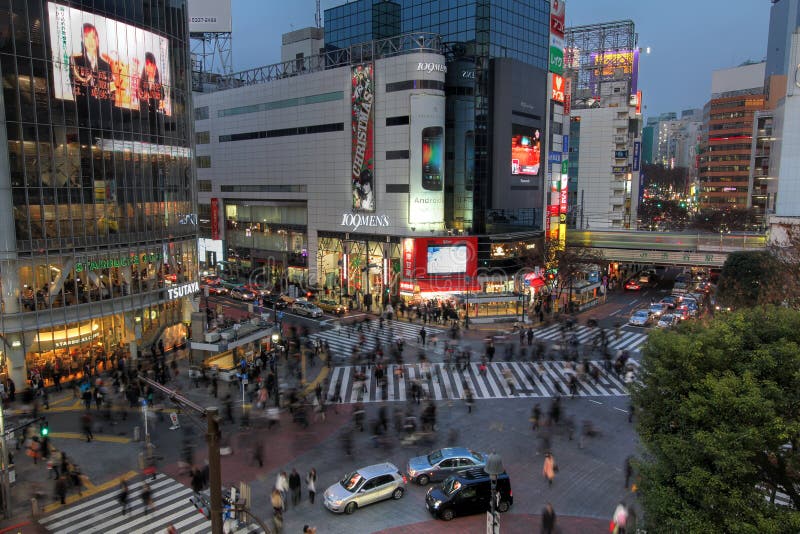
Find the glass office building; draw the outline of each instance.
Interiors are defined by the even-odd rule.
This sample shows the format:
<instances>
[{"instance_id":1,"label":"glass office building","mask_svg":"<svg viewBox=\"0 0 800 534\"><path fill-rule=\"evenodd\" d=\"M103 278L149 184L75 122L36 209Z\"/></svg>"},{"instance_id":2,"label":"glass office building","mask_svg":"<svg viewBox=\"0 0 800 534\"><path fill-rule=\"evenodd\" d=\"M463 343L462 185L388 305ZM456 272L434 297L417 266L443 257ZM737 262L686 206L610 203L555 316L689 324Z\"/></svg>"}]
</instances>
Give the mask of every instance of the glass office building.
<instances>
[{"instance_id":1,"label":"glass office building","mask_svg":"<svg viewBox=\"0 0 800 534\"><path fill-rule=\"evenodd\" d=\"M183 341L191 309L190 296L197 290L196 213L191 146L192 128L186 0L150 1L28 0L24 2L1 0L0 7L0 75L4 87L0 99L0 275L2 286L2 312L0 320L2 373L13 378L19 388L34 371L51 378L56 371L65 376L129 352L135 357L138 351L162 340L167 348Z\"/></svg>"},{"instance_id":2,"label":"glass office building","mask_svg":"<svg viewBox=\"0 0 800 534\"><path fill-rule=\"evenodd\" d=\"M356 0L325 10L325 43L327 48L344 48L355 44L402 33L429 32L440 35L446 49L447 58L446 189L446 220L449 228L474 234L486 234L541 230L543 217L541 203L532 202L530 207L507 207L505 200L519 197L519 190L505 184L514 181L495 171L506 163L495 148L509 136L512 117L496 118L494 106L499 95L496 88L513 83L526 83L541 88L546 87L549 47L549 23L550 3L546 0ZM534 122L523 126L544 129L545 116L549 110L540 109L532 113L517 109L515 115ZM508 60L502 69L497 68L496 59ZM539 70L514 69L515 65Z\"/></svg>"}]
</instances>

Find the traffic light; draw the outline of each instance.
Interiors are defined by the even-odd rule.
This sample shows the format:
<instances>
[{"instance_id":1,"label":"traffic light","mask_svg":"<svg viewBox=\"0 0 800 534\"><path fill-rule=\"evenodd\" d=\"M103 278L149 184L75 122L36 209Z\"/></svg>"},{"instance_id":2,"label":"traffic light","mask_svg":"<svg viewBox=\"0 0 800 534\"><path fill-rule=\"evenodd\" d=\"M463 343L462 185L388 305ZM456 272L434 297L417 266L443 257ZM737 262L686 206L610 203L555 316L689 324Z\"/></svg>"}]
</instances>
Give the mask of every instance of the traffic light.
<instances>
[{"instance_id":1,"label":"traffic light","mask_svg":"<svg viewBox=\"0 0 800 534\"><path fill-rule=\"evenodd\" d=\"M46 421L42 421L40 424L40 435L43 439L44 438L48 437L49 433L49 425Z\"/></svg>"}]
</instances>

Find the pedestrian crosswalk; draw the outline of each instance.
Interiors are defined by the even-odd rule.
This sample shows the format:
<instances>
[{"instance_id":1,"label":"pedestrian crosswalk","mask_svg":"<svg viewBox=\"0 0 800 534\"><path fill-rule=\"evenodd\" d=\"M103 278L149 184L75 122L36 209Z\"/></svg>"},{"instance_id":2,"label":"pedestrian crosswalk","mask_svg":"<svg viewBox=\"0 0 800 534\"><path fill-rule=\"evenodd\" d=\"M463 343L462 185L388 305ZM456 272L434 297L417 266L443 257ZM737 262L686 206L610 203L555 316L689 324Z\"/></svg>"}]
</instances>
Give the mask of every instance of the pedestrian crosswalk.
<instances>
[{"instance_id":1,"label":"pedestrian crosswalk","mask_svg":"<svg viewBox=\"0 0 800 534\"><path fill-rule=\"evenodd\" d=\"M614 329L603 329L605 336L608 341L608 348L613 351L618 350L626 350L633 351L638 350L646 341L648 334L646 331L632 331L621 329L618 337ZM599 334L600 329L586 326L575 326L573 329L566 332L566 339L570 339L573 333L581 345L588 345L592 344ZM563 338L561 324L555 324L546 327L534 330L534 335L537 340L561 342Z\"/></svg>"},{"instance_id":2,"label":"pedestrian crosswalk","mask_svg":"<svg viewBox=\"0 0 800 534\"><path fill-rule=\"evenodd\" d=\"M188 499L193 495L193 491L177 481L162 474L157 474L155 479L147 481L152 491L153 506L149 513L145 514L145 505L141 497L144 480L129 484L128 511L123 515L118 488L114 488L63 508L39 520L40 524L49 532L58 533L137 534L163 534L171 524L181 534L204 534L211 531L211 523L194 506ZM239 534L263 532L252 525L232 531Z\"/></svg>"},{"instance_id":3,"label":"pedestrian crosswalk","mask_svg":"<svg viewBox=\"0 0 800 534\"><path fill-rule=\"evenodd\" d=\"M537 362L491 362L482 373L478 363L470 363L463 369L440 363L427 364L387 365L383 373L385 380L385 388L379 383L374 366L343 366L334 368L329 376L327 398L336 402L352 403L357 402L406 401L411 397L412 384L417 383L421 386L424 398L438 400L466 399L466 387L471 391L474 399L491 399L533 397L546 397L568 394L568 375L575 373L572 369L568 369L565 362L556 361ZM587 397L598 396L628 396L628 385L613 372L604 372L602 362L592 362L601 370L597 380L587 376L578 381L577 396Z\"/></svg>"},{"instance_id":4,"label":"pedestrian crosswalk","mask_svg":"<svg viewBox=\"0 0 800 534\"><path fill-rule=\"evenodd\" d=\"M377 349L376 344L387 345L401 337L406 343L415 342L421 342L419 335L423 325L419 323L411 323L399 321L385 322L383 328L378 327L378 321L371 321L369 327L363 326L359 329L356 325L337 326L331 329L319 331L309 336L312 340L329 343L334 359L342 359L350 357L355 346L360 351L369 351ZM441 348L434 348L436 338L443 339L447 332L440 328L424 325L426 336L426 346L430 346L433 352L442 352ZM365 343L360 342L363 333Z\"/></svg>"}]
</instances>

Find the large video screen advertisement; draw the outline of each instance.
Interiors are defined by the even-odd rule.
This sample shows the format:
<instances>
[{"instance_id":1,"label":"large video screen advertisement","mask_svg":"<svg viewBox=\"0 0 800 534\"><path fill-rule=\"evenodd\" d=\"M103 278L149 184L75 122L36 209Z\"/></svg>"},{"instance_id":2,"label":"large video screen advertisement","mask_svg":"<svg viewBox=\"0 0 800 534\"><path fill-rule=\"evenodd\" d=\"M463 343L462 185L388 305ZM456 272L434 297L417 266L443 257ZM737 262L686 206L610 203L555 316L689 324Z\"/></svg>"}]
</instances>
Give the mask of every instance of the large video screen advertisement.
<instances>
[{"instance_id":1,"label":"large video screen advertisement","mask_svg":"<svg viewBox=\"0 0 800 534\"><path fill-rule=\"evenodd\" d=\"M444 157L445 139L444 134L445 100L443 96L424 94L411 94L410 99L411 118L409 132L410 136L409 145L409 223L440 223L444 221Z\"/></svg>"},{"instance_id":2,"label":"large video screen advertisement","mask_svg":"<svg viewBox=\"0 0 800 534\"><path fill-rule=\"evenodd\" d=\"M538 176L541 169L541 134L539 129L527 126L512 124L511 170L512 175L520 175L523 182L528 180L523 177L530 176Z\"/></svg>"},{"instance_id":3,"label":"large video screen advertisement","mask_svg":"<svg viewBox=\"0 0 800 534\"><path fill-rule=\"evenodd\" d=\"M50 37L53 59L54 97L62 100L95 102L120 109L139 110L171 115L169 46L166 38L145 30L107 18L70 7L50 2L48 6Z\"/></svg>"},{"instance_id":4,"label":"large video screen advertisement","mask_svg":"<svg viewBox=\"0 0 800 534\"><path fill-rule=\"evenodd\" d=\"M453 274L466 273L467 269L467 264L468 252L466 244L452 245L437 245L429 244L427 248L427 274L431 275L436 274Z\"/></svg>"}]
</instances>

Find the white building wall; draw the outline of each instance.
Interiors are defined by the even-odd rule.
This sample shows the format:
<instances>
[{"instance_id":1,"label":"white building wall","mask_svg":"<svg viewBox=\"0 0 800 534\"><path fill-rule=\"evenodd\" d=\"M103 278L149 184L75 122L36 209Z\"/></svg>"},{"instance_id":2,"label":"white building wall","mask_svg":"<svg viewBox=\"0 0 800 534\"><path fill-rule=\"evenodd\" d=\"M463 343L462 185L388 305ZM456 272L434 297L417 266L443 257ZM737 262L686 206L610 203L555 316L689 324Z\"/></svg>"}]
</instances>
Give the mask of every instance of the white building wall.
<instances>
[{"instance_id":1,"label":"white building wall","mask_svg":"<svg viewBox=\"0 0 800 534\"><path fill-rule=\"evenodd\" d=\"M716 95L729 92L761 87L763 87L766 62L755 63L732 68L716 70L712 72L712 82L711 89L712 99Z\"/></svg>"},{"instance_id":2,"label":"white building wall","mask_svg":"<svg viewBox=\"0 0 800 534\"><path fill-rule=\"evenodd\" d=\"M592 109L573 110L571 117L580 116L580 145L578 154L577 211L576 226L585 229L598 229L619 228L623 227L624 211L624 187L615 187L613 171L615 146L614 139L614 124L619 108L598 108Z\"/></svg>"},{"instance_id":3,"label":"white building wall","mask_svg":"<svg viewBox=\"0 0 800 534\"><path fill-rule=\"evenodd\" d=\"M775 136L775 141L772 146L771 161L777 163L777 168L770 169L770 176L777 176L778 180L775 213L775 217L800 217L800 84L795 84L800 78L798 63L800 56L800 34L796 33L792 37L791 57L789 64L793 70L788 74L786 97L775 110L773 131Z\"/></svg>"}]
</instances>

